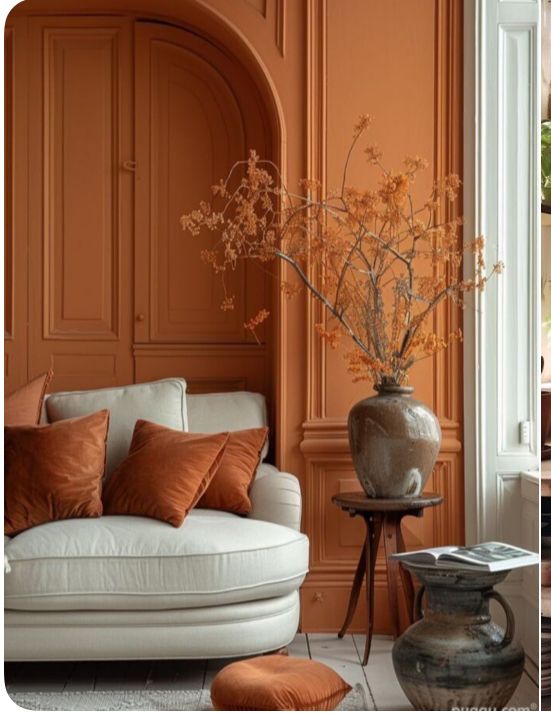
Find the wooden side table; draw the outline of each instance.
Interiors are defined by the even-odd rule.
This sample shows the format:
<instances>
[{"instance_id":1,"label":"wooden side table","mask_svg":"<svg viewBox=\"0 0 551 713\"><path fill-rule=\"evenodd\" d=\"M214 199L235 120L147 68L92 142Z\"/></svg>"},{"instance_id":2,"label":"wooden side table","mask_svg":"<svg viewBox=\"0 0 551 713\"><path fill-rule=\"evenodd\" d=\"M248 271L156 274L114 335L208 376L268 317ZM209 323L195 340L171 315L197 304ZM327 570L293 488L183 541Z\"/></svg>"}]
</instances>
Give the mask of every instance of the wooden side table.
<instances>
[{"instance_id":1,"label":"wooden side table","mask_svg":"<svg viewBox=\"0 0 551 713\"><path fill-rule=\"evenodd\" d=\"M394 559L390 559L391 554L406 551L400 525L403 517L409 515L421 518L425 508L435 506L442 502L442 496L430 493L419 496L390 499L382 499L368 498L364 493L352 492L334 496L331 501L352 517L359 515L364 519L366 526L366 536L354 578L346 616L338 636L343 637L351 621L356 609L364 576L366 580L367 610L366 639L363 661L363 666L367 664L371 646L374 616L374 584L376 559L381 533L383 533L390 609L395 638L401 633L400 626L398 592L398 577L401 577L405 595L409 624L413 622L413 609L414 589L411 575Z\"/></svg>"}]
</instances>

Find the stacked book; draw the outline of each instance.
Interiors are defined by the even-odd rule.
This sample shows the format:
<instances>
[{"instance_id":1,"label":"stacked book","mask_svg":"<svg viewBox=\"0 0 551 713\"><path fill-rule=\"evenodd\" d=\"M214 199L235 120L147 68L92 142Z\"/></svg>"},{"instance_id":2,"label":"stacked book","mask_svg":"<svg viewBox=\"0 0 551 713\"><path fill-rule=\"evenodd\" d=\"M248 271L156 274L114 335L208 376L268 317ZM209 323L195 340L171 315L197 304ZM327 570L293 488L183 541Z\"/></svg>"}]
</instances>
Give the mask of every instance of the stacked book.
<instances>
[{"instance_id":1,"label":"stacked book","mask_svg":"<svg viewBox=\"0 0 551 713\"><path fill-rule=\"evenodd\" d=\"M539 554L501 542L486 542L467 547L463 546L444 546L394 554L390 557L414 565L447 569L486 572L508 571L513 569L539 564Z\"/></svg>"}]
</instances>

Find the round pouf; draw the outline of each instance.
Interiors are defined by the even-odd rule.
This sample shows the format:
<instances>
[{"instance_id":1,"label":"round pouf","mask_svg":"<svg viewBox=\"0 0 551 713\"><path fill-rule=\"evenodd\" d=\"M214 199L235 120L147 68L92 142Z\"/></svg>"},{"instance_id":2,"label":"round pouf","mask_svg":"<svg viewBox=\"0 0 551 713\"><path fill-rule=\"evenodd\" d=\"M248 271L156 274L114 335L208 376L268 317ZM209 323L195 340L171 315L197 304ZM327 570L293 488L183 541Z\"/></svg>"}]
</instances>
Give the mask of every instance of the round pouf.
<instances>
[{"instance_id":1,"label":"round pouf","mask_svg":"<svg viewBox=\"0 0 551 713\"><path fill-rule=\"evenodd\" d=\"M215 710L243 710L252 711L275 710L334 710L352 688L332 669L319 662L276 654L258 657L233 663L225 667L216 675L211 686L211 700Z\"/></svg>"}]
</instances>

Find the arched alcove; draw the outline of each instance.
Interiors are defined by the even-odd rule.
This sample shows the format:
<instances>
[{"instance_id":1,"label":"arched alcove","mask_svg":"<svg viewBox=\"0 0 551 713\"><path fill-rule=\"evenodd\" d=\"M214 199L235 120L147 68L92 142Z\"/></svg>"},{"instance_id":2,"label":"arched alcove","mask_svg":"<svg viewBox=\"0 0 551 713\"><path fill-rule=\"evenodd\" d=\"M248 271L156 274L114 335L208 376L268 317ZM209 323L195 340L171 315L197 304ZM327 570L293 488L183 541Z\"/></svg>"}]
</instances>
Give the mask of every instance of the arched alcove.
<instances>
[{"instance_id":1,"label":"arched alcove","mask_svg":"<svg viewBox=\"0 0 551 713\"><path fill-rule=\"evenodd\" d=\"M194 238L180 231L179 216L210 196L210 187L251 149L283 165L284 126L280 103L270 76L245 36L213 9L189 0L82 2L31 0L14 8L7 22L14 50L12 100L25 94L30 102L14 101L13 125L30 126L29 137L15 136L13 164L28 154L31 179L12 203L28 205L29 231L16 233L22 221L13 222L19 245L28 241L28 283L11 281L14 303L28 302L29 326L26 353L29 374L54 366L54 389L89 388L180 375L186 377L191 392L245 389L263 392L274 404L275 318L269 322L258 345L244 327L244 322L263 306L275 313L278 304L271 279L256 265L241 266L230 280L238 298L234 313L220 311L221 292L217 277L200 261L200 253L212 238Z\"/></svg>"}]
</instances>

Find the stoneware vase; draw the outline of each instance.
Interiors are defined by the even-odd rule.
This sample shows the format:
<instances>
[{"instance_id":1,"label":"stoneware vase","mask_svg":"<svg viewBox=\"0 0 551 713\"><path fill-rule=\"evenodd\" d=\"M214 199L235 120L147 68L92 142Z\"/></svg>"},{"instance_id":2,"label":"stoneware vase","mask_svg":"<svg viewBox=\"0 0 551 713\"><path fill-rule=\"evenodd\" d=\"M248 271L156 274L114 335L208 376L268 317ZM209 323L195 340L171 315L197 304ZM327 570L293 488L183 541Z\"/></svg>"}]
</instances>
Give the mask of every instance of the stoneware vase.
<instances>
[{"instance_id":1,"label":"stoneware vase","mask_svg":"<svg viewBox=\"0 0 551 713\"><path fill-rule=\"evenodd\" d=\"M413 388L390 383L376 386L377 395L360 401L351 409L348 419L349 442L356 474L367 496L374 498L395 498L418 495L423 491L424 484L432 472L441 444L441 430L436 416L426 405L412 398Z\"/></svg>"},{"instance_id":2,"label":"stoneware vase","mask_svg":"<svg viewBox=\"0 0 551 713\"><path fill-rule=\"evenodd\" d=\"M512 611L504 598L492 588L507 576L508 572L489 573L463 572L416 566L407 564L407 568L416 575L423 584L416 597L416 618L421 617L420 606L421 598L425 591L425 606L422 618L407 629L395 642L392 654L394 667L399 683L415 710L500 710L506 705L518 685L524 667L524 650L512 641L514 633L514 619ZM491 621L489 606L493 598L504 608L507 621L506 631Z\"/></svg>"}]
</instances>

